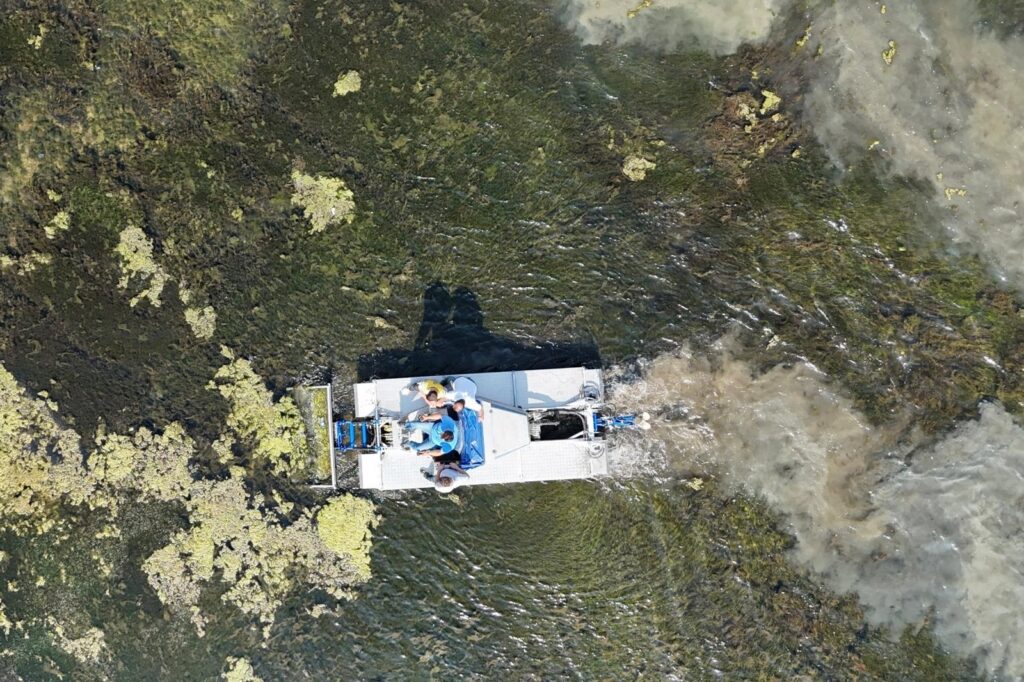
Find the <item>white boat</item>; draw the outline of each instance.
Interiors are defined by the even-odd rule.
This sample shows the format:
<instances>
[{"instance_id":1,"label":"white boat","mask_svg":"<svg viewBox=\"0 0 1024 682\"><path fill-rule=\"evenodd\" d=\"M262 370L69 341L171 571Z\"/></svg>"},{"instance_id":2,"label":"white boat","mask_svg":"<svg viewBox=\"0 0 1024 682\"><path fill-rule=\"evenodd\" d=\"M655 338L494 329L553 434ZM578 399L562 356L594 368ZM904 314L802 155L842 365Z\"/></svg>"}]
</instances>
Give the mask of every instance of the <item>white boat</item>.
<instances>
[{"instance_id":1,"label":"white boat","mask_svg":"<svg viewBox=\"0 0 1024 682\"><path fill-rule=\"evenodd\" d=\"M356 456L360 489L395 490L434 487L434 482L424 473L432 459L417 454L401 443L402 421L427 408L423 398L408 388L429 378L442 383L458 380L460 385L475 385L475 397L482 413L480 419L461 419L463 465L468 475L461 485L477 485L594 478L608 473L608 456L603 437L610 429L634 426L634 417L605 417L600 412L605 397L601 370L578 368L493 372L451 376L422 376L368 381L354 385L354 418L334 422L330 413L331 399L329 387L317 387L311 390L328 390L326 424L334 424L329 435L331 482L320 487L338 487L337 457ZM467 463L467 451L475 449L477 460Z\"/></svg>"}]
</instances>

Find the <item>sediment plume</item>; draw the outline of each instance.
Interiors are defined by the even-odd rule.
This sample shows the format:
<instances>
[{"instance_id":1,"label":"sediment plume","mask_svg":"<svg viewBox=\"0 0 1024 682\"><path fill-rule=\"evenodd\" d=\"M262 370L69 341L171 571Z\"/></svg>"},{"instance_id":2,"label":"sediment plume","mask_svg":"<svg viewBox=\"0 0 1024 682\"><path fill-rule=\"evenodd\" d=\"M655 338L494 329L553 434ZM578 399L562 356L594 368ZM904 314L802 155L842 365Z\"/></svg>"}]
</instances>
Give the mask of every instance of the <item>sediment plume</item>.
<instances>
[{"instance_id":1,"label":"sediment plume","mask_svg":"<svg viewBox=\"0 0 1024 682\"><path fill-rule=\"evenodd\" d=\"M1024 636L1018 606L1024 599L1024 488L1024 429L999 403L982 404L979 418L962 424L936 442L926 441L901 418L884 427L872 426L822 373L805 362L760 373L736 357L724 340L715 354L706 357L686 349L648 364L640 380L620 386L614 398L640 406L652 414L653 427L646 437L616 455L616 461L646 461L675 476L717 476L732 490L757 495L783 514L789 531L797 538L792 559L823 576L834 590L858 593L872 623L890 625L897 631L931 621L940 640L955 653L975 656L987 673L1015 677L1024 674Z\"/></svg>"}]
</instances>

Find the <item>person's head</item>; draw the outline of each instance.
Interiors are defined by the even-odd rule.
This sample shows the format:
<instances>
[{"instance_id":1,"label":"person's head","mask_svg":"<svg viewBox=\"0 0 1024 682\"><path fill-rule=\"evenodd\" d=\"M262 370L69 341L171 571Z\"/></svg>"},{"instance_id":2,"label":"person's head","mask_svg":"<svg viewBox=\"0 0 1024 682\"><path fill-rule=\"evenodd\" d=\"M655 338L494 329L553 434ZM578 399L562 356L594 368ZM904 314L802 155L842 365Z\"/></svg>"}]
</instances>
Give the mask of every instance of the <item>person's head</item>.
<instances>
[{"instance_id":1,"label":"person's head","mask_svg":"<svg viewBox=\"0 0 1024 682\"><path fill-rule=\"evenodd\" d=\"M451 442L454 438L454 433L449 430L445 430L441 435L442 440L447 442Z\"/></svg>"},{"instance_id":2,"label":"person's head","mask_svg":"<svg viewBox=\"0 0 1024 682\"><path fill-rule=\"evenodd\" d=\"M425 397L428 402L432 402L438 400L438 394L436 390L431 390L426 393Z\"/></svg>"},{"instance_id":3,"label":"person's head","mask_svg":"<svg viewBox=\"0 0 1024 682\"><path fill-rule=\"evenodd\" d=\"M465 405L465 401L461 399L453 402L452 409L456 412L460 412L464 409Z\"/></svg>"},{"instance_id":4,"label":"person's head","mask_svg":"<svg viewBox=\"0 0 1024 682\"><path fill-rule=\"evenodd\" d=\"M460 483L456 477L456 471L451 468L443 467L436 473L435 486L435 490L441 493L451 493Z\"/></svg>"}]
</instances>

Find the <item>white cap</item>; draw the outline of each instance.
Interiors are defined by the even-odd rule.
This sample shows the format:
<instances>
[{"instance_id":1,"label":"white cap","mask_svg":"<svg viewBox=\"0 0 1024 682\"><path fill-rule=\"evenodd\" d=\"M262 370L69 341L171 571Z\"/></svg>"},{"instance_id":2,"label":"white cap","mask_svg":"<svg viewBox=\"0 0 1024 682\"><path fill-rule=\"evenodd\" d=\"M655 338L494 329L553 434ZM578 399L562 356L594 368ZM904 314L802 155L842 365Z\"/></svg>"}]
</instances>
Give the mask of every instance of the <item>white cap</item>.
<instances>
[{"instance_id":1,"label":"white cap","mask_svg":"<svg viewBox=\"0 0 1024 682\"><path fill-rule=\"evenodd\" d=\"M469 477L467 475L450 468L445 467L436 472L434 476L434 486L436 491L440 493L449 493L462 484L464 479ZM451 479L451 484L446 486L440 482L443 477L447 477Z\"/></svg>"}]
</instances>

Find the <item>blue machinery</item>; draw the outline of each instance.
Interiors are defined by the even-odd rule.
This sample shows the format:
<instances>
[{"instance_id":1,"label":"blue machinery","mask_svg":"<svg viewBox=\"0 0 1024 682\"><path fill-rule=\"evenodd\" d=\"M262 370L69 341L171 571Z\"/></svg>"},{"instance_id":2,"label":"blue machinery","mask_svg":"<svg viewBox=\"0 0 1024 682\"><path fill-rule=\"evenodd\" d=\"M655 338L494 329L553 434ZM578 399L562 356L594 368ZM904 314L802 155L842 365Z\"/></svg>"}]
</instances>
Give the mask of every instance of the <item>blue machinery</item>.
<instances>
[{"instance_id":1,"label":"blue machinery","mask_svg":"<svg viewBox=\"0 0 1024 682\"><path fill-rule=\"evenodd\" d=\"M638 427L637 416L633 415L605 416L595 412L593 415L593 425L595 433L600 433L604 431L609 431L621 429L630 429Z\"/></svg>"},{"instance_id":2,"label":"blue machinery","mask_svg":"<svg viewBox=\"0 0 1024 682\"><path fill-rule=\"evenodd\" d=\"M646 430L650 428L648 421L649 416L646 412L639 415L628 415L606 416L594 411L593 416L593 426L595 434L602 435L609 432L619 430L636 430L634 429Z\"/></svg>"},{"instance_id":3,"label":"blue machinery","mask_svg":"<svg viewBox=\"0 0 1024 682\"><path fill-rule=\"evenodd\" d=\"M334 421L334 451L341 452L360 450L381 450L383 446L381 436L381 426L378 418L368 419L342 420Z\"/></svg>"}]
</instances>

